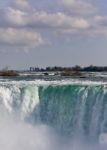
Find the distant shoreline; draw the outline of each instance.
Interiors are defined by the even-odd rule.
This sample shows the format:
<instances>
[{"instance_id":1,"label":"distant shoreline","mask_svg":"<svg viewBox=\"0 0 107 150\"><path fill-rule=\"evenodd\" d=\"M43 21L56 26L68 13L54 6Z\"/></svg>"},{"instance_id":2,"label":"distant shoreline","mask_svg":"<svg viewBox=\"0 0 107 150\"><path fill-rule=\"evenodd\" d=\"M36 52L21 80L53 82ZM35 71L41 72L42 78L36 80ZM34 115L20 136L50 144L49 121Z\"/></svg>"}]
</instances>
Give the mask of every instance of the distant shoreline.
<instances>
[{"instance_id":1,"label":"distant shoreline","mask_svg":"<svg viewBox=\"0 0 107 150\"><path fill-rule=\"evenodd\" d=\"M30 67L29 70L31 72L56 72L61 71L59 72L68 71L73 71L88 72L107 72L107 66L95 66L91 65L86 67L82 67L78 65L77 65L73 67L62 67L58 66L50 67L43 68L35 67Z\"/></svg>"},{"instance_id":2,"label":"distant shoreline","mask_svg":"<svg viewBox=\"0 0 107 150\"><path fill-rule=\"evenodd\" d=\"M21 71L22 72L35 73L36 73L40 72L44 74L44 76L50 75L49 74L50 72L54 72L54 77L55 75L66 76L70 76L77 77L75 76L79 77L83 76L83 72L107 72L107 66L95 66L91 65L86 67L82 67L77 65L78 66L70 67L61 67L57 66L51 67L42 68L34 67L30 67L29 70L18 71L14 70L8 70L10 69L5 70L5 69L0 71L0 76L4 76L5 78L5 76L9 77L13 76L11 77L16 76L14 77L19 76L20 76Z\"/></svg>"}]
</instances>

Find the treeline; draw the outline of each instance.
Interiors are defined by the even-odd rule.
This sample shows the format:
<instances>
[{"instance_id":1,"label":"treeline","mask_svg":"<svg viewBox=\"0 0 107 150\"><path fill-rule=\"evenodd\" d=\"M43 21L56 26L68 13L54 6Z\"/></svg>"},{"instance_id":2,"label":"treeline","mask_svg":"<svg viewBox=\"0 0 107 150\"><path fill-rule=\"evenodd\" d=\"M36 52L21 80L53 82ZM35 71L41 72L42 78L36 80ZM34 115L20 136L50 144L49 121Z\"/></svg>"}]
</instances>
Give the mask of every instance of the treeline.
<instances>
[{"instance_id":1,"label":"treeline","mask_svg":"<svg viewBox=\"0 0 107 150\"><path fill-rule=\"evenodd\" d=\"M73 67L61 67L57 66L51 67L42 68L34 67L30 67L30 71L33 72L56 72L61 71L59 72L66 71L74 71L89 72L106 72L107 70L107 66L102 67L100 66L95 66L91 65L86 67L82 67L78 65L77 65Z\"/></svg>"}]
</instances>

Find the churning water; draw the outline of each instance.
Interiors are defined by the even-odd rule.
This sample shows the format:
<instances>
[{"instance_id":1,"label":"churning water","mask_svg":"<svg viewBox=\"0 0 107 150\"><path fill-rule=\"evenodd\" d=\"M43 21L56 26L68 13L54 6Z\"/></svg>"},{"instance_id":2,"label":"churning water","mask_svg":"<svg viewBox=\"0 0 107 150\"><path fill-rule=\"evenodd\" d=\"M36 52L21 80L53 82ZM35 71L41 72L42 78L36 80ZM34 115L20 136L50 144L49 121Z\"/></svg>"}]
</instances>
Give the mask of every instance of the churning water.
<instances>
[{"instance_id":1,"label":"churning water","mask_svg":"<svg viewBox=\"0 0 107 150\"><path fill-rule=\"evenodd\" d=\"M0 84L0 149L3 150L106 150L107 144L107 87L106 83L97 82L65 81L53 81L55 82L47 81L42 81L38 80L30 81L2 81L1 79Z\"/></svg>"}]
</instances>

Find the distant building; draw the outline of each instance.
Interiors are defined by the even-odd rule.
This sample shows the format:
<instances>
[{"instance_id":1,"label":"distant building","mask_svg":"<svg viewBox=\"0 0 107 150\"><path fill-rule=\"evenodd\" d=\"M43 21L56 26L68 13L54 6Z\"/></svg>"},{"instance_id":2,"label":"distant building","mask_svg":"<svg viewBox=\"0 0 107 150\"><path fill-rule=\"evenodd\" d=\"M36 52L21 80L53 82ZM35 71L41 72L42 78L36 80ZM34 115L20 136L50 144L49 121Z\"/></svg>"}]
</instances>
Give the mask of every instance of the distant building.
<instances>
[{"instance_id":1,"label":"distant building","mask_svg":"<svg viewBox=\"0 0 107 150\"><path fill-rule=\"evenodd\" d=\"M30 67L30 72L36 72L40 71L40 69L36 67Z\"/></svg>"}]
</instances>

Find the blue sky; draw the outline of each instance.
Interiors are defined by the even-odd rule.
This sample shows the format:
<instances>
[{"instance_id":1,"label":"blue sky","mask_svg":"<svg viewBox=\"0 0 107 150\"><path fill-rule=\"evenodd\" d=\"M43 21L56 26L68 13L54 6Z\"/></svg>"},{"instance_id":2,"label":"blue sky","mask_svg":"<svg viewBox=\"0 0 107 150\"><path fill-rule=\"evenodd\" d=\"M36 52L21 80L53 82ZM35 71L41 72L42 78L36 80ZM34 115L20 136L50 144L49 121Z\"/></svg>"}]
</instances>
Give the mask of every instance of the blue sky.
<instances>
[{"instance_id":1,"label":"blue sky","mask_svg":"<svg viewBox=\"0 0 107 150\"><path fill-rule=\"evenodd\" d=\"M59 65L57 66L68 66L79 65L86 66L91 64L96 65L107 65L107 12L107 1L105 0L53 0L2 0L0 3L0 65L1 69L8 65L10 68L19 69L27 69L31 66L37 66L42 67Z\"/></svg>"}]
</instances>

